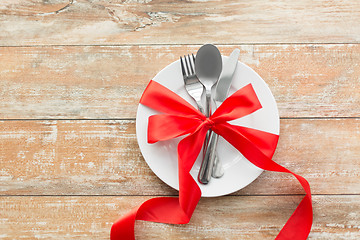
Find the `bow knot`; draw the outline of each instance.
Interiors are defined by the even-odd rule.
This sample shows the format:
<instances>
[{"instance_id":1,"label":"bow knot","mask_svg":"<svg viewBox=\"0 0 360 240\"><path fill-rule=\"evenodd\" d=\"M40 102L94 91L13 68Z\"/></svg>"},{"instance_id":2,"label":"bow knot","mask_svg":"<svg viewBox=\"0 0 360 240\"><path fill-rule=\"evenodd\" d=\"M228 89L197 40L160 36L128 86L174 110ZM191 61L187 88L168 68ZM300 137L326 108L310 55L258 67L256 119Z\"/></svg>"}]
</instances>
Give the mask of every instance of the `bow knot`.
<instances>
[{"instance_id":1,"label":"bow knot","mask_svg":"<svg viewBox=\"0 0 360 240\"><path fill-rule=\"evenodd\" d=\"M203 122L202 124L205 128L210 129L212 129L215 124L215 122L210 118L206 118Z\"/></svg>"}]
</instances>

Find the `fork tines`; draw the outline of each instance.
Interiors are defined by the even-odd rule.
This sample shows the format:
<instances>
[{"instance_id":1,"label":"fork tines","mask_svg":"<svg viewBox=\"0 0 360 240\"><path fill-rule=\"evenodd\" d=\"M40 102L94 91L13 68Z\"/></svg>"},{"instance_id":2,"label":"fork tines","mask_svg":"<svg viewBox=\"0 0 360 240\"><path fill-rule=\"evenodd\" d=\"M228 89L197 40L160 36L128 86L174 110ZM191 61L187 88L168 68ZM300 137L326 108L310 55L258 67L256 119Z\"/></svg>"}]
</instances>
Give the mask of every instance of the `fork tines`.
<instances>
[{"instance_id":1,"label":"fork tines","mask_svg":"<svg viewBox=\"0 0 360 240\"><path fill-rule=\"evenodd\" d=\"M192 75L195 75L194 64L195 66L195 58L193 54L191 58L189 54L187 55L188 56L184 55L184 58L180 57L180 61L183 75L184 77L188 77Z\"/></svg>"}]
</instances>

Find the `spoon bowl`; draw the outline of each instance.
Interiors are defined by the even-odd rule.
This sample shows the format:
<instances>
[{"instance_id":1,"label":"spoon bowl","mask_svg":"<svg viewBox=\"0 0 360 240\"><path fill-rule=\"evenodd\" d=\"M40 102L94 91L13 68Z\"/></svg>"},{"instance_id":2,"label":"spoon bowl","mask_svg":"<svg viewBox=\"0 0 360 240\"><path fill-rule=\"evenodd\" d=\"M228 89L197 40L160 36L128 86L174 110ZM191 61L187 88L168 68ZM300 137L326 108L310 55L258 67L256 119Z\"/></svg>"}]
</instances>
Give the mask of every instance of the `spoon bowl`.
<instances>
[{"instance_id":1,"label":"spoon bowl","mask_svg":"<svg viewBox=\"0 0 360 240\"><path fill-rule=\"evenodd\" d=\"M202 83L206 88L211 88L218 80L222 70L222 60L221 55L217 47L211 44L206 44L201 47L198 51L196 55L195 66L195 71L197 76Z\"/></svg>"}]
</instances>

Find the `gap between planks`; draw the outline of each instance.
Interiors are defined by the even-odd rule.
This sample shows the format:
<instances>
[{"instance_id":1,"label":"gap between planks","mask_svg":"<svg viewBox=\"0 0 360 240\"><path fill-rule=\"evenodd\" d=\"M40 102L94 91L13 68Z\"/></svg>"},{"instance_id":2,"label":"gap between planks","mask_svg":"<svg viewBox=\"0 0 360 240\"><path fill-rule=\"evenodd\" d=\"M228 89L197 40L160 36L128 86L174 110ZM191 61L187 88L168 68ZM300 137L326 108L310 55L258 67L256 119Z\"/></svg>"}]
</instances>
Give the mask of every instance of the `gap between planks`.
<instances>
[{"instance_id":1,"label":"gap between planks","mask_svg":"<svg viewBox=\"0 0 360 240\"><path fill-rule=\"evenodd\" d=\"M65 195L49 194L43 194L35 195L31 194L33 195L0 195L0 198L5 197L146 197L150 198L155 197L178 197L178 195L161 194L151 195L143 195L139 194L131 195L118 195L114 194L108 195L100 194L102 195L96 195L92 194L86 195L73 194L73 195L69 194ZM260 194L238 195L232 195L230 194L222 196L214 197L201 197L204 199L220 198L225 197L276 197L305 196L305 192L304 194ZM349 193L343 194L345 193L323 194L313 194L312 192L312 196L360 196L360 193Z\"/></svg>"},{"instance_id":2,"label":"gap between planks","mask_svg":"<svg viewBox=\"0 0 360 240\"><path fill-rule=\"evenodd\" d=\"M182 44L174 43L161 43L157 44L68 44L70 45L62 44L53 44L31 45L0 45L0 48L25 48L30 47L28 48L35 47L33 48L40 47L38 48L45 47L128 47L139 46L143 47L150 46L148 47L154 46L158 46L156 47L162 46L166 47L167 46L201 46L206 43L186 43ZM241 43L211 43L218 46L246 46L251 45L262 46L273 45L271 46L282 45L359 45L360 42L324 42L326 43L318 42L292 42L262 43L258 42L248 43L245 42Z\"/></svg>"}]
</instances>

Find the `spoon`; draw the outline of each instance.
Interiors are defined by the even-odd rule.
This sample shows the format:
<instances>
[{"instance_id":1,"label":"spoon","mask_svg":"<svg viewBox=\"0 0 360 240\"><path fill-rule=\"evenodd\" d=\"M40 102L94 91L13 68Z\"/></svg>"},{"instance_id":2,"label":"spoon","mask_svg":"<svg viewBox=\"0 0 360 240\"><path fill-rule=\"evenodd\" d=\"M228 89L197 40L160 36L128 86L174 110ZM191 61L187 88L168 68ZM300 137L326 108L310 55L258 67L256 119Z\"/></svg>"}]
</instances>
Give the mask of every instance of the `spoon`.
<instances>
[{"instance_id":1,"label":"spoon","mask_svg":"<svg viewBox=\"0 0 360 240\"><path fill-rule=\"evenodd\" d=\"M211 113L211 101L212 103L211 94L211 90L218 80L222 70L222 60L221 55L217 47L211 44L206 44L201 47L198 51L196 55L195 64L195 70L196 74L200 81L205 87L206 105L206 116L209 117ZM198 177L199 182L203 184L207 184L210 180L213 166L214 162L209 160L209 156L204 156L200 169ZM208 142L206 140L205 150L206 150ZM208 133L211 131L210 129Z\"/></svg>"}]
</instances>

